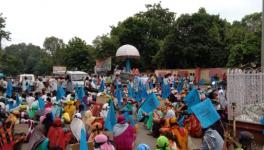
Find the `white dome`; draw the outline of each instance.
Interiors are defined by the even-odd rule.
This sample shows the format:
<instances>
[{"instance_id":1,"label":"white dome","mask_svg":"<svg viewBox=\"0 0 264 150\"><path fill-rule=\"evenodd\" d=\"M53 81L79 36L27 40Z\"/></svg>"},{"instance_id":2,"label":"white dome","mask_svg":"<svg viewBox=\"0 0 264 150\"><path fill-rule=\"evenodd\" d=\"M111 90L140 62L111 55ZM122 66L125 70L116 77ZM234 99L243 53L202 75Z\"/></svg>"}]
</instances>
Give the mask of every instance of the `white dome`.
<instances>
[{"instance_id":1,"label":"white dome","mask_svg":"<svg viewBox=\"0 0 264 150\"><path fill-rule=\"evenodd\" d=\"M136 58L140 57L140 55L136 47L132 46L133 45L125 44L127 45L122 45L124 46L119 47L116 53L116 57L121 57L132 58Z\"/></svg>"}]
</instances>

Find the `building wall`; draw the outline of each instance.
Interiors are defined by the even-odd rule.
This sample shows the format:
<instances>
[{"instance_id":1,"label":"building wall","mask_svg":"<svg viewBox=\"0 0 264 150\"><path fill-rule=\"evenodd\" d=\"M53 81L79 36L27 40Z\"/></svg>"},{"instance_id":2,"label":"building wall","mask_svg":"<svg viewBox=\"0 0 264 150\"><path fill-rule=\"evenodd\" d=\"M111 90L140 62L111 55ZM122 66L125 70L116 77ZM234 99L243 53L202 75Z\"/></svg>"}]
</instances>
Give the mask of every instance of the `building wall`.
<instances>
[{"instance_id":1,"label":"building wall","mask_svg":"<svg viewBox=\"0 0 264 150\"><path fill-rule=\"evenodd\" d=\"M178 75L182 76L186 76L190 74L190 73L194 73L196 77L196 81L197 80L199 81L203 79L204 80L207 82L210 82L210 80L213 75L217 75L221 81L223 78L224 74L226 74L227 70L227 68L196 68L194 69L167 69L155 70L155 74L158 75L164 76L164 75L169 73Z\"/></svg>"}]
</instances>

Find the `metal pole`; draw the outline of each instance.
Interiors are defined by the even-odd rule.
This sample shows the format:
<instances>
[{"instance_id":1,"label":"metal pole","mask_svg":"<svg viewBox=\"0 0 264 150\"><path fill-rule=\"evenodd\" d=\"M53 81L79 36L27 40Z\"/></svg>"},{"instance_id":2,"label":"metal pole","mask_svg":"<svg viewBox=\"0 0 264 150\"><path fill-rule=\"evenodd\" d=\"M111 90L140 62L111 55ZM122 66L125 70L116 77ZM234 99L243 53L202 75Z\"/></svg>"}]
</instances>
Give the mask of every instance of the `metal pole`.
<instances>
[{"instance_id":1,"label":"metal pole","mask_svg":"<svg viewBox=\"0 0 264 150\"><path fill-rule=\"evenodd\" d=\"M261 70L263 74L264 72L264 0L262 0L262 33L261 48Z\"/></svg>"}]
</instances>

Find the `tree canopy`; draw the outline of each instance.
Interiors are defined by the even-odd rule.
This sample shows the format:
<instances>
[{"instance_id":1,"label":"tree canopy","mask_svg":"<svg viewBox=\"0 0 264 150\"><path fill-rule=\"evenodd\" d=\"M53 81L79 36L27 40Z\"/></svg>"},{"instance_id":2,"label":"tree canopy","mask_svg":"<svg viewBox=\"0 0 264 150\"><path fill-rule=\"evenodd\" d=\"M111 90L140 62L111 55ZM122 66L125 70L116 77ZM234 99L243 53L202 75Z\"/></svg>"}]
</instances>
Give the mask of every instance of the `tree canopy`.
<instances>
[{"instance_id":1,"label":"tree canopy","mask_svg":"<svg viewBox=\"0 0 264 150\"><path fill-rule=\"evenodd\" d=\"M130 44L136 47L139 51L141 56L140 60L134 64L143 71L165 68L169 69L180 68L209 67L239 67L246 64L260 64L261 32L261 13L255 13L247 15L239 21L235 21L231 23L217 15L209 14L204 8L200 8L196 13L190 14L183 14L176 17L176 13L172 12L168 9L163 7L159 4L150 4L146 5L147 10L143 12L139 12L121 21L115 26L111 26L111 31L94 39L92 45L88 45L84 40L78 37L74 37L65 44L61 38L52 36L45 39L43 43L43 48L30 44L21 43L8 46L0 51L0 69L4 70L7 74L15 75L21 73L33 73L39 75L50 74L54 65L66 66L70 70L80 70L93 72L95 63L95 59L105 59L112 55L113 61L111 62L116 63L115 56L116 50L121 46L125 44ZM6 19L0 13L0 49L2 39L10 40L10 32L5 30L5 23Z\"/></svg>"}]
</instances>

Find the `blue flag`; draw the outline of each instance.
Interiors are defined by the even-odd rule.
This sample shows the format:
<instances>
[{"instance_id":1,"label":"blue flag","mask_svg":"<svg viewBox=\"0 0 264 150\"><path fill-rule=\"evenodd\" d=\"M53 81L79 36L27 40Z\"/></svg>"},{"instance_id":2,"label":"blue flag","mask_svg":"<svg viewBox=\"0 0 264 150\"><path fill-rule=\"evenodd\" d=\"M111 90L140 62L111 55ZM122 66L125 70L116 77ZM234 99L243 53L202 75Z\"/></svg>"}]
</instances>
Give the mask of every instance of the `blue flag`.
<instances>
[{"instance_id":1,"label":"blue flag","mask_svg":"<svg viewBox=\"0 0 264 150\"><path fill-rule=\"evenodd\" d=\"M264 125L264 117L263 115L260 121L261 124Z\"/></svg>"},{"instance_id":2,"label":"blue flag","mask_svg":"<svg viewBox=\"0 0 264 150\"><path fill-rule=\"evenodd\" d=\"M178 93L181 93L183 89L183 79L180 79L178 84L177 89Z\"/></svg>"},{"instance_id":3,"label":"blue flag","mask_svg":"<svg viewBox=\"0 0 264 150\"><path fill-rule=\"evenodd\" d=\"M178 121L178 123L180 127L184 127L184 123L185 117L183 115Z\"/></svg>"},{"instance_id":4,"label":"blue flag","mask_svg":"<svg viewBox=\"0 0 264 150\"><path fill-rule=\"evenodd\" d=\"M121 87L116 86L115 98L116 97L118 101L118 107L120 108L122 105L121 100L122 102L122 92L120 88Z\"/></svg>"},{"instance_id":5,"label":"blue flag","mask_svg":"<svg viewBox=\"0 0 264 150\"><path fill-rule=\"evenodd\" d=\"M128 87L128 96L129 98L133 98L134 96L134 91L129 82Z\"/></svg>"},{"instance_id":6,"label":"blue flag","mask_svg":"<svg viewBox=\"0 0 264 150\"><path fill-rule=\"evenodd\" d=\"M199 82L200 87L201 86L205 84L207 82L203 79L202 78Z\"/></svg>"},{"instance_id":7,"label":"blue flag","mask_svg":"<svg viewBox=\"0 0 264 150\"><path fill-rule=\"evenodd\" d=\"M82 128L81 131L80 144L80 150L88 150L88 147L86 138L86 134L84 128Z\"/></svg>"},{"instance_id":8,"label":"blue flag","mask_svg":"<svg viewBox=\"0 0 264 150\"><path fill-rule=\"evenodd\" d=\"M139 97L147 99L146 98L148 97L147 88L146 90L146 85L145 85L141 82L140 81L139 87L139 91L141 96Z\"/></svg>"},{"instance_id":9,"label":"blue flag","mask_svg":"<svg viewBox=\"0 0 264 150\"><path fill-rule=\"evenodd\" d=\"M170 85L168 84L163 84L162 87L162 99L165 99L169 97L170 93Z\"/></svg>"},{"instance_id":10,"label":"blue flag","mask_svg":"<svg viewBox=\"0 0 264 150\"><path fill-rule=\"evenodd\" d=\"M214 124L216 122L220 119L220 117L212 103L210 99L207 98L207 99L202 102L191 107L191 109L194 113L200 122L202 127L203 128L207 128Z\"/></svg>"},{"instance_id":11,"label":"blue flag","mask_svg":"<svg viewBox=\"0 0 264 150\"><path fill-rule=\"evenodd\" d=\"M126 61L126 72L130 73L131 72L131 68L130 61L128 58Z\"/></svg>"},{"instance_id":12,"label":"blue flag","mask_svg":"<svg viewBox=\"0 0 264 150\"><path fill-rule=\"evenodd\" d=\"M40 110L46 109L45 108L45 104L44 100L40 97L38 97L38 102Z\"/></svg>"},{"instance_id":13,"label":"blue flag","mask_svg":"<svg viewBox=\"0 0 264 150\"><path fill-rule=\"evenodd\" d=\"M65 92L62 86L59 86L57 89L56 97L56 101L58 101L62 99L65 95Z\"/></svg>"},{"instance_id":14,"label":"blue flag","mask_svg":"<svg viewBox=\"0 0 264 150\"><path fill-rule=\"evenodd\" d=\"M105 119L105 123L104 125L105 129L110 130L108 131L113 131L113 128L114 126L117 122L115 111L113 102L112 101L111 99L110 103L110 107L106 118Z\"/></svg>"},{"instance_id":15,"label":"blue flag","mask_svg":"<svg viewBox=\"0 0 264 150\"><path fill-rule=\"evenodd\" d=\"M185 104L188 106L188 112L191 113L191 106L193 106L199 103L200 103L200 97L198 91L195 89L194 89L188 93L184 99Z\"/></svg>"},{"instance_id":16,"label":"blue flag","mask_svg":"<svg viewBox=\"0 0 264 150\"><path fill-rule=\"evenodd\" d=\"M144 102L141 107L142 110L147 113L151 112L155 109L160 105L160 103L157 97L154 93L151 93L149 96Z\"/></svg>"},{"instance_id":17,"label":"blue flag","mask_svg":"<svg viewBox=\"0 0 264 150\"><path fill-rule=\"evenodd\" d=\"M8 80L7 87L6 95L7 97L11 97L12 95L13 88L12 85L12 81L10 80Z\"/></svg>"},{"instance_id":18,"label":"blue flag","mask_svg":"<svg viewBox=\"0 0 264 150\"><path fill-rule=\"evenodd\" d=\"M149 82L149 89L153 89L154 88L152 82Z\"/></svg>"},{"instance_id":19,"label":"blue flag","mask_svg":"<svg viewBox=\"0 0 264 150\"><path fill-rule=\"evenodd\" d=\"M81 101L82 101L82 100L85 95L84 87L82 86L78 87L77 88L77 94L76 92L77 96L77 99Z\"/></svg>"},{"instance_id":20,"label":"blue flag","mask_svg":"<svg viewBox=\"0 0 264 150\"><path fill-rule=\"evenodd\" d=\"M100 84L99 91L100 92L104 92L105 86L104 80L102 80Z\"/></svg>"},{"instance_id":21,"label":"blue flag","mask_svg":"<svg viewBox=\"0 0 264 150\"><path fill-rule=\"evenodd\" d=\"M20 101L19 94L16 94L16 107L20 105Z\"/></svg>"},{"instance_id":22,"label":"blue flag","mask_svg":"<svg viewBox=\"0 0 264 150\"><path fill-rule=\"evenodd\" d=\"M133 126L135 125L135 120L134 120L132 115L129 114L129 112L126 112L122 115L124 115L126 122L130 122L130 125Z\"/></svg>"}]
</instances>

